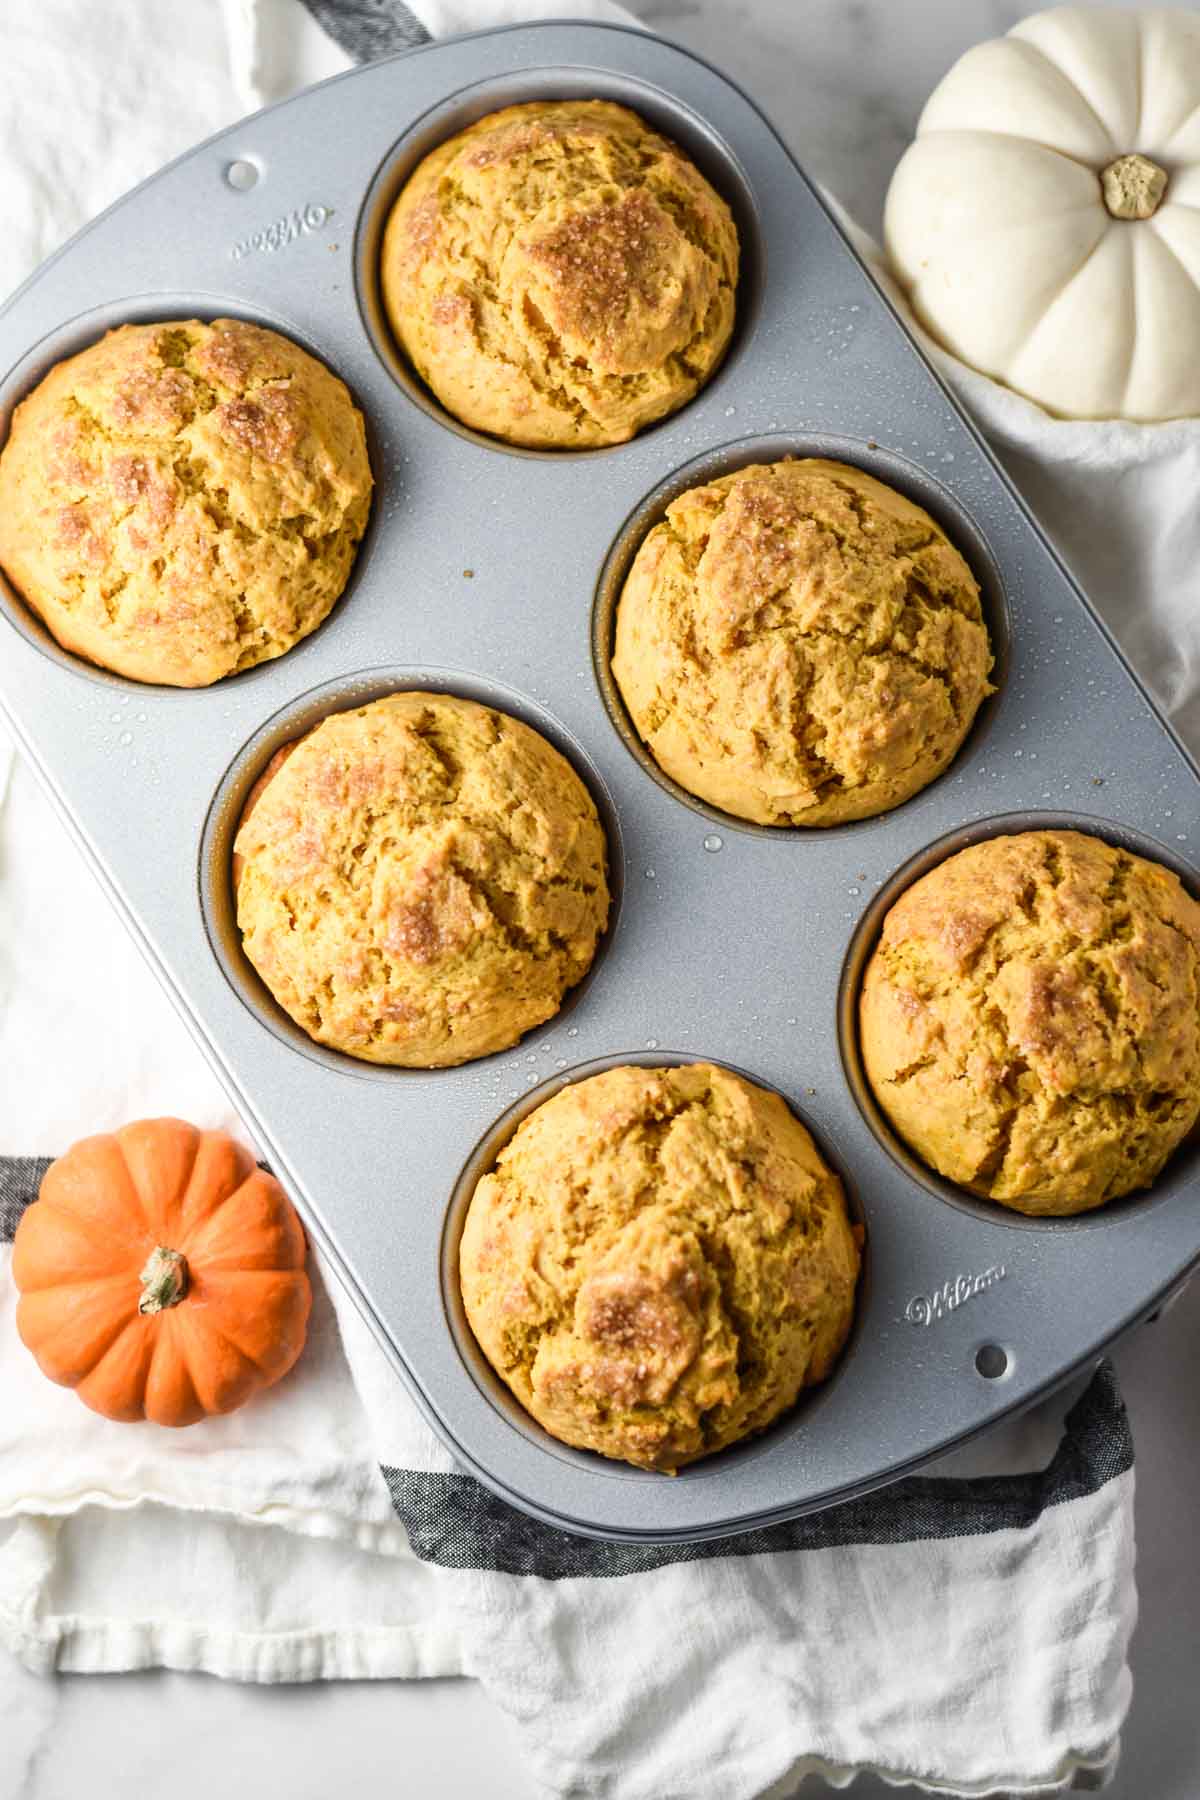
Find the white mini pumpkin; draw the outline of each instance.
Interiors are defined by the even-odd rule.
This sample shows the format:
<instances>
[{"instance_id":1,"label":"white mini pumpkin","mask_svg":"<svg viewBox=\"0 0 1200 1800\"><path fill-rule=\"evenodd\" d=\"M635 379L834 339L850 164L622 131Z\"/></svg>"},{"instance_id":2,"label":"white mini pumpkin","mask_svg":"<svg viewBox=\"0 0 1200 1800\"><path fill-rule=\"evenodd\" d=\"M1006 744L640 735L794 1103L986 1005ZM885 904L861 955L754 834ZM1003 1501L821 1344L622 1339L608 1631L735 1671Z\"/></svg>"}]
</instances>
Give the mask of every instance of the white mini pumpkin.
<instances>
[{"instance_id":1,"label":"white mini pumpkin","mask_svg":"<svg viewBox=\"0 0 1200 1800\"><path fill-rule=\"evenodd\" d=\"M890 186L884 225L889 258L917 316L935 338L959 358L1062 416L1153 421L1200 413L1200 14L1182 11L1119 11L1061 8L1030 16L1006 36L968 50L933 93Z\"/></svg>"}]
</instances>

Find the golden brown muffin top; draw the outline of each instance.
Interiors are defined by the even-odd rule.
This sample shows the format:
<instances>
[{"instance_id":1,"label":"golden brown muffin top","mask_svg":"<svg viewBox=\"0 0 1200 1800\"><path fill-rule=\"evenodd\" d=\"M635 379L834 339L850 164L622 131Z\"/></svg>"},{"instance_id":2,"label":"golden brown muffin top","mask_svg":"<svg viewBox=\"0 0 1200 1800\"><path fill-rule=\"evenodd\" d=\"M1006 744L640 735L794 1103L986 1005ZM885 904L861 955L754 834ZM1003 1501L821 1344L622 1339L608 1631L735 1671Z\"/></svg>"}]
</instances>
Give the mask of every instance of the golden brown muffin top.
<instances>
[{"instance_id":1,"label":"golden brown muffin top","mask_svg":"<svg viewBox=\"0 0 1200 1800\"><path fill-rule=\"evenodd\" d=\"M738 255L737 234L729 209L686 156L627 109L605 101L530 102L490 114L425 157L404 188L387 225L382 256L382 288L393 330L415 367L449 411L465 423L520 445L563 447L617 443L688 400L721 360L732 330Z\"/></svg>"},{"instance_id":2,"label":"golden brown muffin top","mask_svg":"<svg viewBox=\"0 0 1200 1800\"><path fill-rule=\"evenodd\" d=\"M608 915L605 838L592 798L571 765L534 730L504 713L455 696L405 691L328 718L274 762L250 796L235 843L237 914L246 953L279 1003L313 1039L366 1061L424 1067L453 1065L507 1047L558 1010L565 992L587 972Z\"/></svg>"},{"instance_id":3,"label":"golden brown muffin top","mask_svg":"<svg viewBox=\"0 0 1200 1800\"><path fill-rule=\"evenodd\" d=\"M343 589L369 513L372 483L362 418L342 382L303 349L275 332L236 319L122 326L52 370L17 410L0 462L0 566L62 644L93 661L137 680L200 686L284 652L323 620Z\"/></svg>"},{"instance_id":4,"label":"golden brown muffin top","mask_svg":"<svg viewBox=\"0 0 1200 1800\"><path fill-rule=\"evenodd\" d=\"M736 816L772 825L827 825L877 814L910 797L943 770L959 747L986 692L992 658L977 584L964 560L926 511L858 469L819 458L747 467L678 496L638 550L619 601L613 671L636 728L664 771L695 795Z\"/></svg>"},{"instance_id":5,"label":"golden brown muffin top","mask_svg":"<svg viewBox=\"0 0 1200 1800\"><path fill-rule=\"evenodd\" d=\"M718 1066L699 1064L678 1068L619 1067L570 1085L528 1116L474 1191L459 1248L461 1285L470 1325L490 1362L529 1412L558 1439L642 1466L669 1471L764 1428L795 1401L800 1389L828 1376L851 1324L860 1253L839 1182L783 1099Z\"/></svg>"},{"instance_id":6,"label":"golden brown muffin top","mask_svg":"<svg viewBox=\"0 0 1200 1800\"><path fill-rule=\"evenodd\" d=\"M984 841L951 857L913 884L891 908L866 975L861 1000L862 1049L870 1083L894 1126L919 1155L951 1180L1027 1213L1073 1213L1148 1185L1200 1116L1200 907L1170 870L1087 835L1071 831L1033 831Z\"/></svg>"}]
</instances>

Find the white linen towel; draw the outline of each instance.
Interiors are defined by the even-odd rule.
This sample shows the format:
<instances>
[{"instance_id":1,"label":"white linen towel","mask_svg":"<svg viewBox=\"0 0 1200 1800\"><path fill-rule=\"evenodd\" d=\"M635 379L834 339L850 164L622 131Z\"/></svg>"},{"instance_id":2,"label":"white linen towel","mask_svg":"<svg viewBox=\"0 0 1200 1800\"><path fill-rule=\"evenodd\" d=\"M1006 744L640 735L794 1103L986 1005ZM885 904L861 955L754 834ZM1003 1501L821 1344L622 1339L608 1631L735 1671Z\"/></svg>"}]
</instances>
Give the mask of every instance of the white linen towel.
<instances>
[{"instance_id":1,"label":"white linen towel","mask_svg":"<svg viewBox=\"0 0 1200 1800\"><path fill-rule=\"evenodd\" d=\"M1130 1688L1126 1651L1134 1615L1131 1444L1111 1375L1102 1372L1062 1429L1060 1404L998 1431L930 1474L837 1512L726 1543L669 1552L590 1544L535 1525L489 1498L434 1441L351 1307L319 1280L310 1346L294 1375L246 1411L178 1433L109 1425L45 1382L16 1340L6 1244L42 1164L79 1134L159 1111L238 1128L220 1091L22 766L12 764L0 835L0 1640L29 1667L103 1670L161 1665L259 1681L460 1673L476 1675L519 1723L531 1766L548 1793L625 1800L742 1800L810 1771L840 1782L862 1767L947 1793L1046 1792L1111 1767ZM184 9L47 0L24 14L0 72L0 240L5 290L90 212L198 136L347 62L293 0L231 0ZM311 11L351 54L378 54L434 32L568 8L419 0L311 0ZM71 45L70 100L46 77ZM69 112L70 156L54 150ZM612 18L616 7L569 8Z\"/></svg>"}]
</instances>

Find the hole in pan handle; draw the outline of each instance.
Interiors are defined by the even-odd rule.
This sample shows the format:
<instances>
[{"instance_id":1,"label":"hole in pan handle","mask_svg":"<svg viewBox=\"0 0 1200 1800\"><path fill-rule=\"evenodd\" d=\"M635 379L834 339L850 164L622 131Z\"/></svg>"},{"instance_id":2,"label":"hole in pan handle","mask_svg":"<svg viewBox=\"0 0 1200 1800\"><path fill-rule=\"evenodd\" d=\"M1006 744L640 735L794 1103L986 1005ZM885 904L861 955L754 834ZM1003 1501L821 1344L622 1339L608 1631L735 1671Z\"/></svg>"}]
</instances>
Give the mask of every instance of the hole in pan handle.
<instances>
[{"instance_id":1,"label":"hole in pan handle","mask_svg":"<svg viewBox=\"0 0 1200 1800\"><path fill-rule=\"evenodd\" d=\"M983 1378L990 1381L999 1379L1009 1371L1010 1359L1005 1349L994 1343L989 1342L980 1345L975 1354L974 1363L977 1373Z\"/></svg>"}]
</instances>

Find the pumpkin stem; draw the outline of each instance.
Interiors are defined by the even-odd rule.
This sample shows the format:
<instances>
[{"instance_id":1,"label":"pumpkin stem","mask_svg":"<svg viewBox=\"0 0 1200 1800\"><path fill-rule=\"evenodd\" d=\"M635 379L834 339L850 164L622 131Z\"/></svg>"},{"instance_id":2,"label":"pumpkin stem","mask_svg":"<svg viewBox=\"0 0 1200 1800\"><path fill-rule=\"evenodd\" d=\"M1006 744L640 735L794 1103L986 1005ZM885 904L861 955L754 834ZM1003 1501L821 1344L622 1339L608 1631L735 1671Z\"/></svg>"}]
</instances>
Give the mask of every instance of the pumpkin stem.
<instances>
[{"instance_id":1,"label":"pumpkin stem","mask_svg":"<svg viewBox=\"0 0 1200 1800\"><path fill-rule=\"evenodd\" d=\"M188 1270L186 1260L181 1252L159 1245L152 1252L141 1271L140 1278L143 1290L138 1309L141 1315L154 1315L177 1304L186 1294L188 1287Z\"/></svg>"},{"instance_id":2,"label":"pumpkin stem","mask_svg":"<svg viewBox=\"0 0 1200 1800\"><path fill-rule=\"evenodd\" d=\"M1112 217L1124 220L1146 220L1156 212L1167 186L1168 176L1162 168L1141 153L1130 153L1118 157L1103 170L1100 178L1106 207Z\"/></svg>"}]
</instances>

